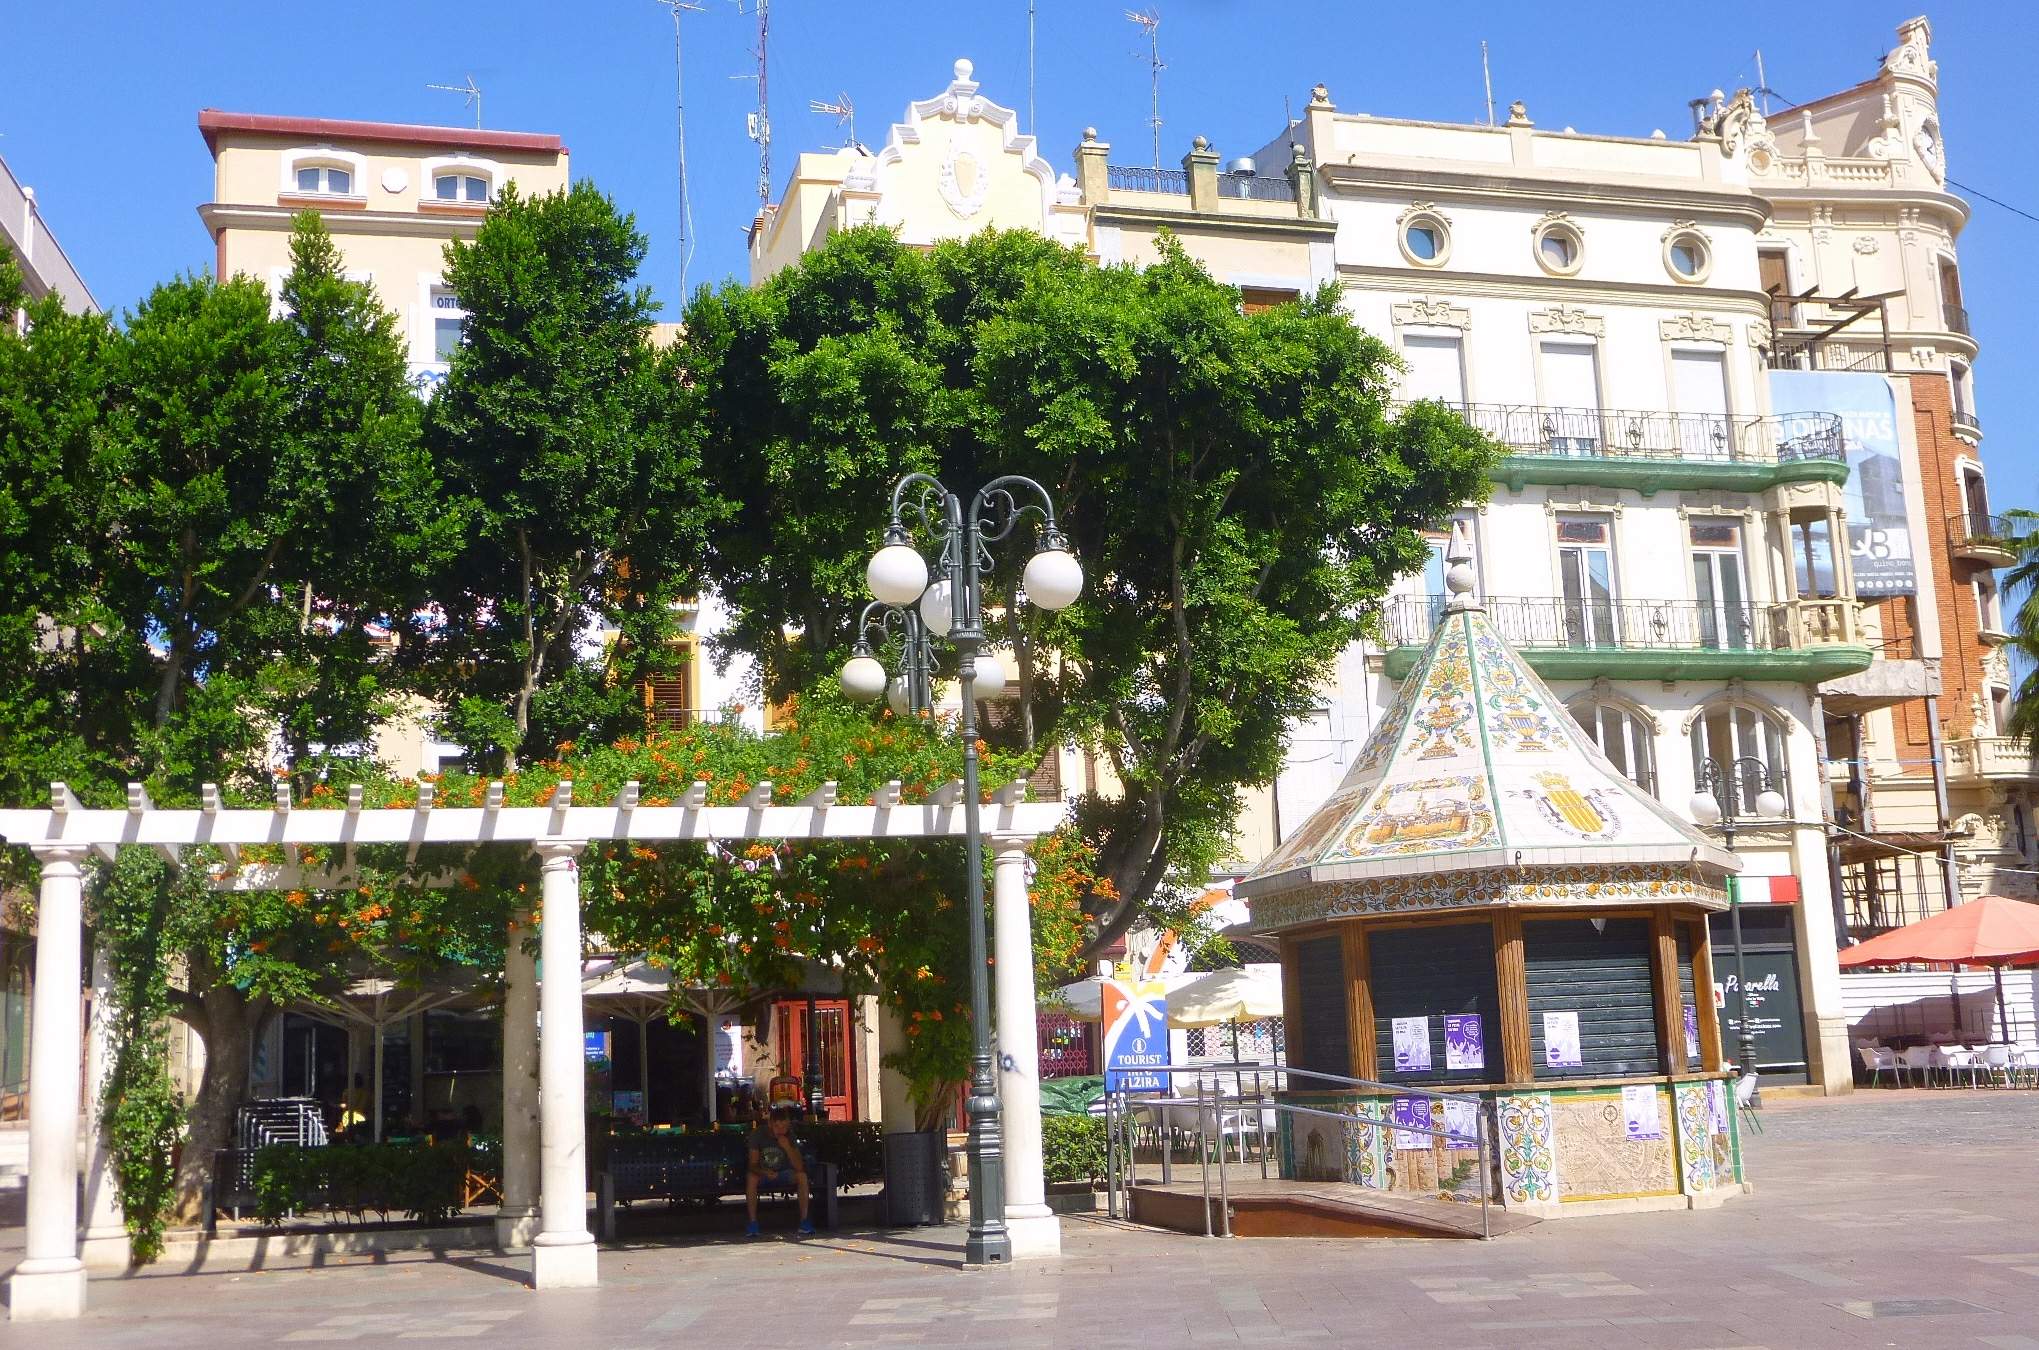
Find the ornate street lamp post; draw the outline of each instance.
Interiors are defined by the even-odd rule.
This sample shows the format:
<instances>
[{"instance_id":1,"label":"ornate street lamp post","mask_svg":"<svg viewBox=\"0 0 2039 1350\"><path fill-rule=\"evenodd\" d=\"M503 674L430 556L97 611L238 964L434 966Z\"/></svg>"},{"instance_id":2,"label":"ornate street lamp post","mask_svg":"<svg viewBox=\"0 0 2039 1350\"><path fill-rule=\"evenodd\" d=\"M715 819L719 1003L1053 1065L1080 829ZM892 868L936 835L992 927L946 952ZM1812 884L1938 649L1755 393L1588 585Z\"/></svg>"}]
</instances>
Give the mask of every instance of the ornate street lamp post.
<instances>
[{"instance_id":1,"label":"ornate street lamp post","mask_svg":"<svg viewBox=\"0 0 2039 1350\"><path fill-rule=\"evenodd\" d=\"M1701 826L1720 828L1725 849L1734 852L1736 831L1741 819L1741 803L1745 784L1759 789L1753 805L1759 816L1783 817L1789 803L1775 788L1770 770L1761 759L1749 755L1722 762L1709 758L1698 764L1698 789L1688 803L1692 816ZM1749 1007L1746 961L1742 930L1738 879L1730 879L1730 922L1738 1000L1738 1057L1741 1074L1754 1073L1755 1035Z\"/></svg>"},{"instance_id":2,"label":"ornate street lamp post","mask_svg":"<svg viewBox=\"0 0 2039 1350\"><path fill-rule=\"evenodd\" d=\"M1055 521L1053 501L1045 489L1028 478L1008 475L992 480L965 501L930 475L913 472L896 484L883 545L868 563L866 577L878 605L865 609L855 652L841 673L842 688L852 699L872 700L891 687L867 640L875 620L882 636L891 614L872 612L881 605L905 612L901 624L907 652L898 701L917 713L931 707L932 642L928 634L947 637L957 650L960 687L973 1031L972 1077L967 1105L971 1211L964 1262L975 1265L1005 1263L1012 1253L1004 1218L1002 1145L990 1037L990 1000L984 903L976 701L995 697L1004 687L1003 669L985 650L980 578L992 568L990 545L1006 539L1027 514L1040 517L1039 547L1022 574L1027 597L1045 610L1060 610L1077 599L1084 577ZM916 546L909 520L938 546L932 586L928 561Z\"/></svg>"}]
</instances>

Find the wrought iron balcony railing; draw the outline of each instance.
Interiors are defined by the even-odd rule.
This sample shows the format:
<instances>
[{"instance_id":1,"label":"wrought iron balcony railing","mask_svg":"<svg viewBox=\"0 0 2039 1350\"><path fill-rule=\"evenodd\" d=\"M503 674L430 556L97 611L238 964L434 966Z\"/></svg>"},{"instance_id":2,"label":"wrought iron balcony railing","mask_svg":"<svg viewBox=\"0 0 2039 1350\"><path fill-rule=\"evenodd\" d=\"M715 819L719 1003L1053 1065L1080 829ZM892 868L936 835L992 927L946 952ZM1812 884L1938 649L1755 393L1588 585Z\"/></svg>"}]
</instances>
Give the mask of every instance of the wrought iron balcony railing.
<instances>
[{"instance_id":1,"label":"wrought iron balcony railing","mask_svg":"<svg viewBox=\"0 0 2039 1350\"><path fill-rule=\"evenodd\" d=\"M1571 458L1746 463L1845 458L1845 441L1840 414L1819 412L1772 415L1730 415L1485 403L1446 403L1478 431L1517 454Z\"/></svg>"},{"instance_id":2,"label":"wrought iron balcony railing","mask_svg":"<svg viewBox=\"0 0 2039 1350\"><path fill-rule=\"evenodd\" d=\"M1787 602L1780 604L1732 604L1679 600L1629 599L1574 601L1550 597L1489 597L1482 602L1489 620L1509 644L1527 650L1572 649L1722 651L1783 651L1816 644L1849 640L1826 622L1826 602ZM1382 612L1382 641L1387 648L1427 644L1444 609L1444 597L1399 597L1385 601Z\"/></svg>"},{"instance_id":3,"label":"wrought iron balcony railing","mask_svg":"<svg viewBox=\"0 0 2039 1350\"><path fill-rule=\"evenodd\" d=\"M1991 560L2010 560L2020 552L2030 531L2030 522L2020 518L1970 511L1953 513L1948 519L1947 526L1950 545L1961 555L1984 557Z\"/></svg>"},{"instance_id":4,"label":"wrought iron balcony railing","mask_svg":"<svg viewBox=\"0 0 2039 1350\"><path fill-rule=\"evenodd\" d=\"M1972 336L1969 315L1964 307L1956 303L1943 302L1943 313L1947 331L1966 336Z\"/></svg>"},{"instance_id":5,"label":"wrought iron balcony railing","mask_svg":"<svg viewBox=\"0 0 2039 1350\"><path fill-rule=\"evenodd\" d=\"M1227 173L1220 174L1218 180L1218 194L1220 198L1231 199L1286 202L1296 201L1296 186L1287 177Z\"/></svg>"},{"instance_id":6,"label":"wrought iron balcony railing","mask_svg":"<svg viewBox=\"0 0 2039 1350\"><path fill-rule=\"evenodd\" d=\"M1177 195L1189 195L1187 171L1135 166L1107 165L1107 186L1110 190L1144 192Z\"/></svg>"},{"instance_id":7,"label":"wrought iron balcony railing","mask_svg":"<svg viewBox=\"0 0 2039 1350\"><path fill-rule=\"evenodd\" d=\"M1958 434L1962 434L1972 440L1978 440L1982 437L1979 420L1972 411L1957 409L1951 413L1951 422L1953 430Z\"/></svg>"}]
</instances>

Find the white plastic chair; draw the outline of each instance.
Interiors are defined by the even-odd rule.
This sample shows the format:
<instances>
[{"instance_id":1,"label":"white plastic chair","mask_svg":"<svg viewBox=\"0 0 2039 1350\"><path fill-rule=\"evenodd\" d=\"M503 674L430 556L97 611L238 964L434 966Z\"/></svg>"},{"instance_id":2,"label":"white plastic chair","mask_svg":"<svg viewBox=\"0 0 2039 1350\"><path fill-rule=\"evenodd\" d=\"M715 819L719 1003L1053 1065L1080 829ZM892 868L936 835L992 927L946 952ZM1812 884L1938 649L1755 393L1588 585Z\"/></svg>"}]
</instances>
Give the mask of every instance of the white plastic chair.
<instances>
[{"instance_id":1,"label":"white plastic chair","mask_svg":"<svg viewBox=\"0 0 2039 1350\"><path fill-rule=\"evenodd\" d=\"M1970 1079L1971 1088L1979 1087L1979 1060L1976 1052L1964 1045L1948 1045L1938 1048L1939 1066L1946 1071L1950 1085L1957 1073L1965 1073Z\"/></svg>"},{"instance_id":2,"label":"white plastic chair","mask_svg":"<svg viewBox=\"0 0 2039 1350\"><path fill-rule=\"evenodd\" d=\"M1928 1045L1922 1045L1907 1048L1899 1052L1897 1056L1901 1070L1900 1077L1901 1081L1907 1080L1911 1072L1917 1072L1924 1086L1931 1087L1933 1071L1939 1067L1938 1048Z\"/></svg>"},{"instance_id":3,"label":"white plastic chair","mask_svg":"<svg viewBox=\"0 0 2039 1350\"><path fill-rule=\"evenodd\" d=\"M1888 1047L1875 1043L1867 1043L1857 1046L1857 1053L1865 1070L1871 1073L1871 1086L1877 1085L1883 1072L1888 1071L1896 1077L1900 1069L1897 1053Z\"/></svg>"},{"instance_id":4,"label":"white plastic chair","mask_svg":"<svg viewBox=\"0 0 2039 1350\"><path fill-rule=\"evenodd\" d=\"M1983 1053L1983 1066L1994 1086L1999 1074L2005 1087L2012 1086L2012 1070L2014 1062L2012 1052L2012 1047L2007 1044L1992 1044L1985 1047Z\"/></svg>"},{"instance_id":5,"label":"white plastic chair","mask_svg":"<svg viewBox=\"0 0 2039 1350\"><path fill-rule=\"evenodd\" d=\"M2013 1046L2014 1052L2013 1059L2019 1070L2018 1077L2022 1080L2027 1080L2035 1085L2039 1085L2039 1046Z\"/></svg>"}]
</instances>

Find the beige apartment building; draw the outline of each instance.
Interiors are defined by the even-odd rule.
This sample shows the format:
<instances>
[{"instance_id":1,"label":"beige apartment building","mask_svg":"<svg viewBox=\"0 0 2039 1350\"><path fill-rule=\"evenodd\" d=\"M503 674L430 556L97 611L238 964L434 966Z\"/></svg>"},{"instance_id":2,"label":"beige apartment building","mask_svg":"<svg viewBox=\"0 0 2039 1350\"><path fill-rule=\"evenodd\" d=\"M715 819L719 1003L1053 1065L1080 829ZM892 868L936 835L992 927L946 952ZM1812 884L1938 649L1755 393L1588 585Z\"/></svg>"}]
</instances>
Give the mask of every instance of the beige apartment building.
<instances>
[{"instance_id":1,"label":"beige apartment building","mask_svg":"<svg viewBox=\"0 0 2039 1350\"><path fill-rule=\"evenodd\" d=\"M443 279L443 252L448 241L472 238L494 197L511 181L528 195L564 189L569 182L568 150L557 135L548 134L225 112L205 108L197 121L216 168L213 198L198 209L215 246L217 276L246 273L276 288L287 271L291 219L304 210L317 211L339 247L350 275L373 284L383 304L398 316L406 339L413 381L424 391L443 378L464 312Z\"/></svg>"}]
</instances>

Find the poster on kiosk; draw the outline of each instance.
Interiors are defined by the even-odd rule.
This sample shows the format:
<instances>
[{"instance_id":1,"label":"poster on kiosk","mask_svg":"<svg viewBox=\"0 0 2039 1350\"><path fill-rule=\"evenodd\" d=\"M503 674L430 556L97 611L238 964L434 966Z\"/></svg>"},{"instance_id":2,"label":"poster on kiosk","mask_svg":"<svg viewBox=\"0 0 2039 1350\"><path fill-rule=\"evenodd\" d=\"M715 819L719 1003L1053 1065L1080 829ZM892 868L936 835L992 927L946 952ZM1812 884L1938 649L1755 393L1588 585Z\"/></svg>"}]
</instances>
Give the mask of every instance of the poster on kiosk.
<instances>
[{"instance_id":1,"label":"poster on kiosk","mask_svg":"<svg viewBox=\"0 0 2039 1350\"><path fill-rule=\"evenodd\" d=\"M1106 1092L1167 1093L1169 1086L1169 1074L1155 1071L1171 1063L1167 1019L1167 985L1159 980L1101 980L1101 1010L1104 1035Z\"/></svg>"}]
</instances>

